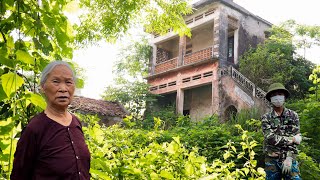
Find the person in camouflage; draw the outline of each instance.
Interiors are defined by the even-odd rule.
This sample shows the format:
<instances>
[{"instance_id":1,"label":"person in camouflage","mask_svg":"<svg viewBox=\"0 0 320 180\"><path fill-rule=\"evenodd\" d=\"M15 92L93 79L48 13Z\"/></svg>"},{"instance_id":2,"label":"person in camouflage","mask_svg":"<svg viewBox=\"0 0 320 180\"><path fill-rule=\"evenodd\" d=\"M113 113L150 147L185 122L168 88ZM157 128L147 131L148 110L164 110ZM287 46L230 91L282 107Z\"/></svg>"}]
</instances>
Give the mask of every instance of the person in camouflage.
<instances>
[{"instance_id":1,"label":"person in camouflage","mask_svg":"<svg viewBox=\"0 0 320 180\"><path fill-rule=\"evenodd\" d=\"M288 90L280 83L271 84L266 95L266 99L272 104L272 110L262 116L262 128L264 136L265 167L266 177L267 180L280 180L283 178L286 180L292 179L295 180L299 180L301 179L297 161L296 158L298 151L297 147L300 143L302 139L300 132L299 118L296 112L284 107L284 101L288 98L290 94Z\"/></svg>"}]
</instances>

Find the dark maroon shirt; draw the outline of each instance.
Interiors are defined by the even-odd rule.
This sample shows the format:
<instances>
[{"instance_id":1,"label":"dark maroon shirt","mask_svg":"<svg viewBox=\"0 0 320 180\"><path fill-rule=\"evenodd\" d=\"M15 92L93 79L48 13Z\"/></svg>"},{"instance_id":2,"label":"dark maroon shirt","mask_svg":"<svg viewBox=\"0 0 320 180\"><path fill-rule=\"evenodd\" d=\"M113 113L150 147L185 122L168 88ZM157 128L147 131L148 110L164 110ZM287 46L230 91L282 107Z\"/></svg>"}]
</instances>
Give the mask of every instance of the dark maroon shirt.
<instances>
[{"instance_id":1,"label":"dark maroon shirt","mask_svg":"<svg viewBox=\"0 0 320 180\"><path fill-rule=\"evenodd\" d=\"M84 139L84 135L82 131L82 127L80 122L76 116L72 115L72 120L70 126L64 126L47 117L45 113L42 112L31 119L30 122L22 133L21 138L19 139L14 157L13 168L11 176L12 180L67 180L85 180L90 179L89 168L90 170L90 153Z\"/></svg>"}]
</instances>

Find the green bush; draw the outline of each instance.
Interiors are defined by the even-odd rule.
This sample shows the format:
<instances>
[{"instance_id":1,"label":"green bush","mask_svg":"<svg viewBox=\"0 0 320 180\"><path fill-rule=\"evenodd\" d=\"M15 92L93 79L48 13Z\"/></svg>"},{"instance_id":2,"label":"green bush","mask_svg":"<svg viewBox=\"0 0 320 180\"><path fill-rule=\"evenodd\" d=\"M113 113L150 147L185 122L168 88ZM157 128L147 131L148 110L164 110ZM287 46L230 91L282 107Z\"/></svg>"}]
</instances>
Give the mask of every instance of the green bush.
<instances>
[{"instance_id":1,"label":"green bush","mask_svg":"<svg viewBox=\"0 0 320 180\"><path fill-rule=\"evenodd\" d=\"M145 114L145 119L138 123L141 123L141 127L145 129L153 129L155 124L154 119L154 117L156 117L162 120L162 129L168 129L175 126L178 118L178 115L176 115L174 106L168 106L166 107L161 109L161 110L149 112Z\"/></svg>"},{"instance_id":2,"label":"green bush","mask_svg":"<svg viewBox=\"0 0 320 180\"><path fill-rule=\"evenodd\" d=\"M238 134L242 141L232 142L228 140L232 136L225 130L226 126L219 125L216 118L209 118L202 123L190 123L190 126L176 127L169 130L153 130L122 128L118 126L106 127L101 127L100 124L87 122L88 126L83 128L91 154L91 167L90 171L93 179L201 179L220 179L226 177L231 177L237 179L253 177L258 179L264 177L264 171L257 167L257 161L254 159L255 155L253 148L258 144L250 136L248 132L244 130ZM240 147L239 151L234 147ZM242 162L236 165L235 162ZM96 122L94 118L91 121ZM223 165L228 163L228 166ZM208 161L207 155L210 159ZM160 120L159 118L154 118Z\"/></svg>"},{"instance_id":3,"label":"green bush","mask_svg":"<svg viewBox=\"0 0 320 180\"><path fill-rule=\"evenodd\" d=\"M301 172L301 177L304 179L310 180L313 179L320 179L320 164L315 162L312 158L306 155L305 153L301 152L300 152L298 157L298 161L300 165L299 167Z\"/></svg>"},{"instance_id":4,"label":"green bush","mask_svg":"<svg viewBox=\"0 0 320 180\"><path fill-rule=\"evenodd\" d=\"M320 118L320 110L319 112L320 106L320 102L316 100L308 99L304 100L303 100L292 102L289 104L287 104L287 107L294 110L299 114L300 122L301 132L304 137L311 138L309 139L303 139L302 143L303 141L304 146L301 146L303 151L304 152L309 156L313 158L316 162L320 163L320 138L319 134L320 130L319 122Z\"/></svg>"},{"instance_id":5,"label":"green bush","mask_svg":"<svg viewBox=\"0 0 320 180\"><path fill-rule=\"evenodd\" d=\"M84 127L84 131L88 140L89 148L91 152L91 172L93 179L97 179L101 178L106 179L179 179L196 179L206 174L206 158L198 155L197 149L188 150L183 146L178 137L174 137L171 142L165 142L160 144L155 141L156 137L161 135L161 131L149 131L138 129L123 129L116 126L104 128L97 124L91 127Z\"/></svg>"}]
</instances>

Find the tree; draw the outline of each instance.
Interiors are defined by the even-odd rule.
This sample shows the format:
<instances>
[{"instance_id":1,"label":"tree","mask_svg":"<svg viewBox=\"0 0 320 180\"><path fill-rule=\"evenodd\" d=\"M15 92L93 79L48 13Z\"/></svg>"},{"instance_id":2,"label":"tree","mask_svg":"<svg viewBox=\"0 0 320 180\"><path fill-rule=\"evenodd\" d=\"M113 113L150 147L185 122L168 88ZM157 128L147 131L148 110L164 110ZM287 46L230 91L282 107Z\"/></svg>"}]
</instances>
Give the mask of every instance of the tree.
<instances>
[{"instance_id":1,"label":"tree","mask_svg":"<svg viewBox=\"0 0 320 180\"><path fill-rule=\"evenodd\" d=\"M114 41L124 34L133 24L139 24L149 33L154 33L165 34L171 29L181 35L187 34L185 35L191 36L190 30L186 25L182 16L192 13L192 9L188 0L130 0L132 1L116 0L109 1L101 0L80 0L80 6L84 11L83 15L80 16L81 25L76 26L77 34L77 42L84 44L89 43L93 41L97 41L101 39L105 39L109 41Z\"/></svg>"},{"instance_id":2,"label":"tree","mask_svg":"<svg viewBox=\"0 0 320 180\"><path fill-rule=\"evenodd\" d=\"M270 30L271 36L263 44L259 44L256 48L252 48L248 51L241 57L240 64L240 71L262 89L266 90L271 83L276 82L280 82L284 84L288 89L291 93L293 97L300 98L304 97L311 85L310 81L308 81L308 77L312 70L314 64L300 56L296 53L297 47L293 42L294 35L291 33L282 26L275 26Z\"/></svg>"},{"instance_id":3,"label":"tree","mask_svg":"<svg viewBox=\"0 0 320 180\"><path fill-rule=\"evenodd\" d=\"M145 38L140 39L142 40L137 40L124 48L120 51L119 56L119 60L115 63L114 68L114 74L117 76L114 81L115 83L106 87L103 97L106 100L114 101L118 101L123 104L131 113L135 119L139 119L142 115L148 101L154 101L154 96L149 91L149 86L144 78L148 75L148 67L149 59L151 56L151 48Z\"/></svg>"},{"instance_id":4,"label":"tree","mask_svg":"<svg viewBox=\"0 0 320 180\"><path fill-rule=\"evenodd\" d=\"M128 1L80 0L81 11L85 12L79 25L72 26L64 12L73 4L79 2L74 0L1 0L0 3L0 142L0 166L1 178L8 179L12 167L13 151L21 130L27 124L27 120L36 113L44 109L46 105L44 100L38 92L39 75L43 68L52 60L68 60L72 59L75 42L84 44L102 39L113 40L124 34L133 22L141 17L146 17L145 25L146 31L159 33L163 32L171 27L178 32L189 33L181 15L191 12L191 9L185 1L150 1L136 0ZM78 68L76 64L72 63L73 68ZM187 29L179 31L180 26ZM84 85L81 79L79 85ZM152 17L158 18L154 22ZM169 23L162 23L166 21Z\"/></svg>"},{"instance_id":5,"label":"tree","mask_svg":"<svg viewBox=\"0 0 320 180\"><path fill-rule=\"evenodd\" d=\"M298 24L293 20L288 20L282 24L282 28L283 27L288 30L291 34L293 34L295 38L293 40L296 45L296 47L300 49L302 48L304 53L303 54L303 58L305 58L306 53L307 49L311 48L313 46L319 46L320 44L320 26L316 25L306 25Z\"/></svg>"},{"instance_id":6,"label":"tree","mask_svg":"<svg viewBox=\"0 0 320 180\"><path fill-rule=\"evenodd\" d=\"M0 138L1 142L0 161L1 178L8 179L12 167L11 164L13 157L13 153L16 142L22 127L26 125L29 118L46 107L44 99L37 93L39 77L40 72L48 62L52 60L71 59L73 50L73 33L72 28L67 18L61 11L68 1L60 0L59 2L42 0L40 5L38 1L30 0L6 0L0 2L0 77L1 81L0 90L0 102L1 106L0 117Z\"/></svg>"}]
</instances>

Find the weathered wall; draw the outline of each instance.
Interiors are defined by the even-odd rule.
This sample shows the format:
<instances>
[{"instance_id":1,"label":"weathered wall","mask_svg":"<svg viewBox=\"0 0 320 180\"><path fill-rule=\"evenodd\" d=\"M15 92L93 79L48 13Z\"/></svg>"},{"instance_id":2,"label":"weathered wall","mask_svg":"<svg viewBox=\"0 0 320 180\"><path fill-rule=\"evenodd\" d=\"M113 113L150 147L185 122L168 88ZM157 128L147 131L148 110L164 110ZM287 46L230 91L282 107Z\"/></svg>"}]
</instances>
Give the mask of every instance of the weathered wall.
<instances>
[{"instance_id":1,"label":"weathered wall","mask_svg":"<svg viewBox=\"0 0 320 180\"><path fill-rule=\"evenodd\" d=\"M211 46L213 46L213 23L211 23L192 31L192 36L191 40L192 46L192 52L194 52L207 48Z\"/></svg>"},{"instance_id":2,"label":"weathered wall","mask_svg":"<svg viewBox=\"0 0 320 180\"><path fill-rule=\"evenodd\" d=\"M170 52L170 57L168 58L173 58L178 56L179 50L179 39L177 36L176 38L168 40L162 43L157 45L160 48L162 48Z\"/></svg>"},{"instance_id":3,"label":"weathered wall","mask_svg":"<svg viewBox=\"0 0 320 180\"><path fill-rule=\"evenodd\" d=\"M260 112L267 112L268 108L264 102L257 98L252 96L251 92L249 92L244 88L236 82L229 76L225 76L221 78L221 89L220 93L221 97L221 119L224 120L226 119L225 114L226 109L230 106L234 106L238 111L244 109L255 108L259 109Z\"/></svg>"},{"instance_id":4,"label":"weathered wall","mask_svg":"<svg viewBox=\"0 0 320 180\"><path fill-rule=\"evenodd\" d=\"M101 119L99 122L100 125L104 125L103 124L108 127L113 125L118 124L122 122L123 122L123 118L119 117L100 117Z\"/></svg>"},{"instance_id":5,"label":"weathered wall","mask_svg":"<svg viewBox=\"0 0 320 180\"><path fill-rule=\"evenodd\" d=\"M181 114L181 109L189 109L191 117L195 119L200 119L205 116L214 113L219 115L223 118L226 108L233 106L238 110L253 107L258 107L262 109L266 109L263 101L253 97L230 77L224 76L219 79L218 75L218 67L224 67L231 64L227 60L228 37L234 35L235 44L234 55L241 56L250 46L254 47L265 39L265 31L270 28L270 24L260 18L255 16L238 5L235 6L231 0L229 3L218 1L213 0L200 7L193 15L186 17L186 20L199 17L210 9L215 10L208 17L195 21L191 21L189 25L192 29L193 36L191 40L192 48L192 52L200 50L213 45L213 55L220 60L214 63L201 64L193 65L189 67L181 67L176 69L177 71L152 77L148 79L148 83L156 89L151 92L158 94L163 94L167 93L178 92L177 99L179 99L179 111ZM166 36L156 38L157 45L165 46L170 49L173 44L178 48L180 42L175 42L170 45L168 43L173 40L167 41L173 36L170 33ZM180 45L180 57L185 48L185 44ZM203 78L207 72L213 72L213 76ZM238 63L238 57L234 57L235 63ZM184 42L186 39L181 38Z\"/></svg>"},{"instance_id":6,"label":"weathered wall","mask_svg":"<svg viewBox=\"0 0 320 180\"><path fill-rule=\"evenodd\" d=\"M172 86L168 86L164 88L153 91L153 93L158 94L162 94L170 92L173 92L177 90L177 88L187 89L192 87L199 86L206 84L211 84L212 80L212 77L217 73L218 63L217 61L213 62L212 61L210 62L199 65L195 67L194 66L186 67L186 68L179 71L163 74L153 78L149 78L148 80L148 84L152 86L158 86L163 84L167 84L171 82L176 82L176 85ZM205 77L204 78L203 74L208 72L212 72L212 75L212 76ZM201 78L197 79L195 79L192 77L200 75ZM191 79L189 80L191 81L185 81L183 80L187 78Z\"/></svg>"},{"instance_id":7,"label":"weathered wall","mask_svg":"<svg viewBox=\"0 0 320 180\"><path fill-rule=\"evenodd\" d=\"M190 109L190 116L193 120L198 121L202 120L205 117L209 116L213 114L212 109L212 85L205 85L207 86L203 86L192 89L190 89L191 94Z\"/></svg>"}]
</instances>

